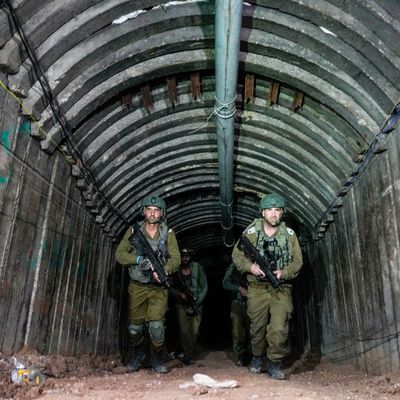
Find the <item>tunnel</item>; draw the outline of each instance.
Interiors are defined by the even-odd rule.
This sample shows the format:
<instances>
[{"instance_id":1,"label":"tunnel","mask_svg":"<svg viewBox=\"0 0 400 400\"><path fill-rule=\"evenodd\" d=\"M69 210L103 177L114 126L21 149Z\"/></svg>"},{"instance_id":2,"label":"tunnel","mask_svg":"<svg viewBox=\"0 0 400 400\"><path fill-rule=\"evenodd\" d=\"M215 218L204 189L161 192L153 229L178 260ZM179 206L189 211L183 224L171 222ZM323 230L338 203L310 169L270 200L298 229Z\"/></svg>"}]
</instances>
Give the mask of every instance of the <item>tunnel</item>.
<instances>
[{"instance_id":1,"label":"tunnel","mask_svg":"<svg viewBox=\"0 0 400 400\"><path fill-rule=\"evenodd\" d=\"M293 286L295 310L291 324L291 350L299 356L304 354L337 362L347 360L370 375L400 370L400 281L400 241L399 237L400 207L399 129L400 102L400 4L394 0L250 0L246 1L74 0L0 0L0 321L0 352L11 355L23 349L34 349L43 354L67 355L125 353L127 346L127 271L115 261L115 251L126 229L141 218L141 200L149 195L161 196L167 204L167 219L180 245L192 248L205 269L210 286L200 335L205 346L224 349L230 344L228 300L220 282L231 260L232 246L246 227L259 215L259 201L266 193L278 193L286 199L284 222L297 233L305 262ZM238 71L224 81L222 91L232 90L233 96L223 99L219 95L217 30L224 18L215 11L222 2L231 10L240 9L237 54L225 65ZM232 128L220 135L219 124L230 122Z\"/></svg>"}]
</instances>

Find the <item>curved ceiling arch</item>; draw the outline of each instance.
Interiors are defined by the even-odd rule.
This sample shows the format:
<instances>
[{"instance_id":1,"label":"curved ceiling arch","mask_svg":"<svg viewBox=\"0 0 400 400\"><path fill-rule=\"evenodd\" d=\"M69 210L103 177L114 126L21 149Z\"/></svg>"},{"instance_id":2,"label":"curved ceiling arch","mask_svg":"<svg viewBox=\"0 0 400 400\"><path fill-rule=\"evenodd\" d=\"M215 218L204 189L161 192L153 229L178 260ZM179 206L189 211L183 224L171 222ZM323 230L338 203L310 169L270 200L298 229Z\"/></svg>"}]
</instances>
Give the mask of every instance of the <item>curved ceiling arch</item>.
<instances>
[{"instance_id":1,"label":"curved ceiling arch","mask_svg":"<svg viewBox=\"0 0 400 400\"><path fill-rule=\"evenodd\" d=\"M268 186L270 192L278 192L285 186L285 197L291 199L292 208L295 212L297 219L305 228L309 229L315 224L317 212L323 208L323 203L313 197L314 193L309 191L305 185L295 180L288 172L282 170L277 167L272 167L267 164L262 164L256 169L251 158L239 171L243 173L243 176L248 178L240 185L240 190L247 192L254 190L261 194L265 191L264 187ZM254 179L254 170L259 171L259 180ZM278 166L283 166L283 164L278 164Z\"/></svg>"},{"instance_id":2,"label":"curved ceiling arch","mask_svg":"<svg viewBox=\"0 0 400 400\"><path fill-rule=\"evenodd\" d=\"M354 87L358 85L350 84L353 82L349 82L346 86L352 90L352 98L354 98ZM79 90L73 88L68 92L75 93L76 96L79 96ZM77 82L76 87L82 88L86 85L82 82ZM364 101L365 97L366 99L365 93L360 93L360 101ZM97 66L96 70L102 72L103 76L106 76L105 71ZM359 111L355 110L356 114L358 112L360 115L360 117L364 119L365 119L365 114L364 117L360 114L362 114L362 111L358 110ZM370 103L368 106L368 110L373 110L374 108L373 106L372 108ZM126 60L128 58L126 54L124 54L125 56L124 60ZM331 81L331 79L324 78L326 79L323 80L327 81L327 80ZM182 42L181 44L183 48L184 46L184 42ZM74 103L74 99L72 97L71 102ZM64 73L63 76L68 75L69 77L69 74ZM79 51L82 53L86 54L86 52ZM157 58L153 58L158 61L158 57L155 57ZM58 82L59 79L57 77L56 81ZM310 81L313 81L313 79L310 79ZM61 99L63 99L63 96L61 96ZM363 122L363 124L366 124L366 122ZM155 61L156 65L158 63ZM160 62L158 64L161 64L161 60ZM286 30L289 31L289 29ZM139 57L138 57L139 59L141 58ZM303 62L305 62L304 59ZM73 76L73 74L70 75Z\"/></svg>"},{"instance_id":3,"label":"curved ceiling arch","mask_svg":"<svg viewBox=\"0 0 400 400\"><path fill-rule=\"evenodd\" d=\"M193 240L197 246L212 242L220 228L217 140L212 116L214 111L214 3L210 1L170 2L166 1L92 0L72 0L66 5L62 0L14 1L15 12L43 71L68 127L69 138L74 147L71 157L79 156L96 181L80 183L86 201L94 202L99 221L112 236L120 235L126 224L139 215L140 201L144 195L154 192L164 195L170 209L169 218L183 237L185 232L196 233ZM257 212L257 200L265 192L274 190L287 196L290 216L299 223L304 231L310 231L319 220L356 167L356 162L372 141L399 96L400 44L390 38L400 33L399 15L394 14L389 2L372 0L347 2L336 0L259 0L244 2L235 128L234 175L234 221L242 228ZM9 75L10 86L27 96L23 104L38 117L46 135L33 129L33 135L40 139L42 149L50 153L65 144L65 127L59 125L38 80L32 72L35 66L22 51L21 61L14 74ZM248 98L247 75L254 78L253 98ZM75 174L80 179L85 170L75 165ZM10 33L9 40L19 44L18 34ZM275 99L270 99L276 84L280 84ZM195 227L205 228L203 240ZM293 106L299 95L303 96L300 106ZM174 85L168 87L167 80L173 80Z\"/></svg>"},{"instance_id":4,"label":"curved ceiling arch","mask_svg":"<svg viewBox=\"0 0 400 400\"><path fill-rule=\"evenodd\" d=\"M173 169L169 168L170 157L166 157L166 159L153 162L155 169L151 169L148 165L138 168L138 172L133 169L126 174L126 180L125 185L121 184L121 188L112 198L113 202L117 205L119 209L125 210L129 216L129 207L131 203L132 191L134 191L134 194L140 195L143 191L140 187L145 187L148 194L155 192L159 192L159 181L166 179L170 176L174 176L176 171L180 172L178 168L182 165L184 170L189 162L190 164L191 158L189 154L182 160L182 164L178 164ZM209 156L209 161L205 160L200 160L199 165L209 169L213 166L215 166L215 168L212 181L206 181L207 173L203 173L202 182L197 182L196 186L200 188L205 187L206 183L211 188L213 187L218 188L217 168L217 164L215 161L215 157ZM164 196L168 198L167 188L164 188L166 192ZM131 185L127 187L127 182Z\"/></svg>"},{"instance_id":5,"label":"curved ceiling arch","mask_svg":"<svg viewBox=\"0 0 400 400\"><path fill-rule=\"evenodd\" d=\"M188 165L201 166L207 170L215 167L214 174L214 184L218 187L218 180L216 176L217 169L216 154L208 155L208 160L201 154L196 157L185 152L185 157L181 157L178 163L172 154L152 161L146 164L141 164L135 167L132 167L123 172L124 176L124 180L119 182L119 186L110 195L111 198L118 208L126 208L122 205L128 201L128 207L132 196L131 192L138 187L143 186L144 181L147 187L150 191L155 191L158 185L157 181L161 181L182 171L189 169ZM203 182L197 184L200 188L208 174L205 170L203 176ZM174 168L169 167L173 159ZM152 184L155 186L152 189Z\"/></svg>"},{"instance_id":6,"label":"curved ceiling arch","mask_svg":"<svg viewBox=\"0 0 400 400\"><path fill-rule=\"evenodd\" d=\"M205 108L198 108L197 109L185 110L174 113L172 118L165 108L165 112L159 114L151 119L149 118L146 124L140 116L136 125L134 118L125 118L127 126L110 127L111 135L104 131L104 135L98 136L97 140L93 142L93 146L89 146L85 152L88 163L95 168L97 159L102 156L116 152L117 155L127 153L134 151L139 153L142 149L138 147L146 148L153 144L146 145L146 142L153 140L155 144L161 144L165 141L169 141L173 150L176 138L185 142L184 136L191 132L194 132L203 125L207 117ZM114 134L118 131L118 127L123 128L124 136L120 136L119 140L114 140ZM203 136L208 137L207 132L203 132ZM162 137L158 134L161 130L163 133ZM104 140L103 136L107 136L108 140ZM200 136L198 144L202 143ZM209 108L209 114L213 110ZM134 136L131 132L135 132Z\"/></svg>"}]
</instances>

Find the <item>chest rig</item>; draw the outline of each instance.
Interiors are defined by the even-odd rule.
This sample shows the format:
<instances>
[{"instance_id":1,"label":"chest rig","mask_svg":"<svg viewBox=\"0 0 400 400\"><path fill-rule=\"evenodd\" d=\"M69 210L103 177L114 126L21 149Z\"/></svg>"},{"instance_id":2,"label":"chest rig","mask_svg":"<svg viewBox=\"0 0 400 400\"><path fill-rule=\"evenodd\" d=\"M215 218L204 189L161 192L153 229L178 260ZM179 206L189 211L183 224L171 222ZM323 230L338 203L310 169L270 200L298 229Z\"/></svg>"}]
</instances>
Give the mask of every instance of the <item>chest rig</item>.
<instances>
[{"instance_id":1,"label":"chest rig","mask_svg":"<svg viewBox=\"0 0 400 400\"><path fill-rule=\"evenodd\" d=\"M280 223L277 231L274 236L270 237L265 234L263 228L263 221L261 219L255 223L256 234L257 233L256 247L260 254L275 266L275 269L282 269L293 260L293 251L291 243L289 240L289 236L288 229L284 222Z\"/></svg>"},{"instance_id":2,"label":"chest rig","mask_svg":"<svg viewBox=\"0 0 400 400\"><path fill-rule=\"evenodd\" d=\"M165 261L168 256L167 249L167 239L168 227L165 223L161 223L159 227L159 229L160 235L153 238L146 236L147 240L154 252L157 252L164 260Z\"/></svg>"},{"instance_id":3,"label":"chest rig","mask_svg":"<svg viewBox=\"0 0 400 400\"><path fill-rule=\"evenodd\" d=\"M168 227L165 223L160 223L159 230L160 234L153 238L146 236L146 240L150 245L154 252L158 253L158 258L165 263L168 257L167 245L167 241ZM132 280L144 283L155 283L151 275L152 274L144 273L138 264L133 264L129 269L129 273L131 280ZM141 229L142 229L143 224L142 222ZM142 255L141 253L136 255Z\"/></svg>"}]
</instances>

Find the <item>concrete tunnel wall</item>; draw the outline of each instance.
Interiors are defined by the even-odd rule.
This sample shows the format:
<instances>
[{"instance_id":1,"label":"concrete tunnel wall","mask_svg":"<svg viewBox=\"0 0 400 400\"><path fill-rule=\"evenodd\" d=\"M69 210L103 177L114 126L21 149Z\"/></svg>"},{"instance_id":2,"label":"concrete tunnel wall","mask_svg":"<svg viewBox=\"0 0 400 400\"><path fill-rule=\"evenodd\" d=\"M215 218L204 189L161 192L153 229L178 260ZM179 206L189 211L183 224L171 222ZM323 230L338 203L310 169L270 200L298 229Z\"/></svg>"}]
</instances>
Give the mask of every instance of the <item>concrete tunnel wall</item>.
<instances>
[{"instance_id":1,"label":"concrete tunnel wall","mask_svg":"<svg viewBox=\"0 0 400 400\"><path fill-rule=\"evenodd\" d=\"M75 178L71 176L69 163L61 153L49 156L42 152L37 142L30 137L31 123L20 116L18 103L10 101L8 94L2 90L0 97L2 114L1 127L2 134L0 200L0 351L6 354L12 354L24 348L37 350L42 353L78 354L84 353L99 354L118 351L119 303L111 297L107 287L110 273L114 267L114 244L95 221L93 215L84 205Z\"/></svg>"},{"instance_id":2,"label":"concrete tunnel wall","mask_svg":"<svg viewBox=\"0 0 400 400\"><path fill-rule=\"evenodd\" d=\"M288 219L295 224L302 239L306 262L294 289L296 308L292 326L294 333L293 344L300 352L337 361L349 361L372 374L399 369L399 263L398 126L389 136L361 176L321 218L354 169L398 99L399 42L392 38L399 32L395 2L381 1L387 13L372 1L364 4L339 2L258 1L256 7L245 7L238 89L238 117L235 132L235 202L233 208L238 234L257 213L258 194L275 189L288 197ZM166 195L169 222L181 241L186 240L199 251L221 243L215 137L213 124L193 134L212 112L214 94L213 69L213 3L180 5L176 12L157 8L122 26L111 26L111 21L133 7L146 7L146 1L128 2L74 1L69 4L70 14L63 12L64 2L12 0L50 79L50 86L64 108L81 153L108 197L130 221L139 215L137 207L144 193L154 190ZM119 351L124 344L120 334L124 329L124 276L114 261L115 241L126 225L81 176L81 167L62 141L62 132L41 91L31 65L9 21L8 13L0 11L0 77L5 86L0 89L1 136L0 171L0 351L11 354L25 346L47 353L73 355L81 353L104 354ZM192 100L190 71L201 75L202 101ZM254 101L245 100L245 71L255 75ZM172 106L164 78L176 75L178 97ZM149 109L143 104L142 87L149 82L153 103ZM298 90L305 95L304 104L294 113L292 106ZM280 81L279 100L275 103L266 98ZM141 163L141 154L150 155L154 147L158 158ZM130 106L121 106L121 96L130 94ZM117 61L106 50L116 46ZM38 123L26 119L31 110ZM165 45L158 49L160 36ZM82 18L73 18L82 11Z\"/></svg>"},{"instance_id":3,"label":"concrete tunnel wall","mask_svg":"<svg viewBox=\"0 0 400 400\"><path fill-rule=\"evenodd\" d=\"M332 212L330 228L321 240L308 242L306 246L306 263L295 291L298 310L294 324L298 328L298 333L311 354L319 354L326 360L337 362L349 362L372 374L380 374L390 371L398 371L400 366L399 357L400 300L399 243L400 194L399 189L400 171L399 167L400 129L398 125L383 146L386 150L376 156L369 166L343 198L343 205Z\"/></svg>"}]
</instances>

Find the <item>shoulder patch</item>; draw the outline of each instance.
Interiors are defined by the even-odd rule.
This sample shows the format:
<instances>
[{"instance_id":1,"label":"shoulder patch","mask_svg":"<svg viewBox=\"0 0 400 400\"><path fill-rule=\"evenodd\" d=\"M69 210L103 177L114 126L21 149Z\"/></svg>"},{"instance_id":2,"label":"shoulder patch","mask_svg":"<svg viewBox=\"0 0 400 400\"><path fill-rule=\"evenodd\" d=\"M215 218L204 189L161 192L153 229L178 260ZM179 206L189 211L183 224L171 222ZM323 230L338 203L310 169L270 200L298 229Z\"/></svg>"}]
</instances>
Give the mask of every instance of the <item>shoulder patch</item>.
<instances>
[{"instance_id":1,"label":"shoulder patch","mask_svg":"<svg viewBox=\"0 0 400 400\"><path fill-rule=\"evenodd\" d=\"M294 231L290 228L287 227L287 229L286 227L287 231L290 235L294 235Z\"/></svg>"},{"instance_id":2,"label":"shoulder patch","mask_svg":"<svg viewBox=\"0 0 400 400\"><path fill-rule=\"evenodd\" d=\"M173 232L171 228L169 228L168 231L168 233Z\"/></svg>"},{"instance_id":3,"label":"shoulder patch","mask_svg":"<svg viewBox=\"0 0 400 400\"><path fill-rule=\"evenodd\" d=\"M256 227L254 226L250 228L249 228L246 233L247 234L251 234L256 233Z\"/></svg>"}]
</instances>

